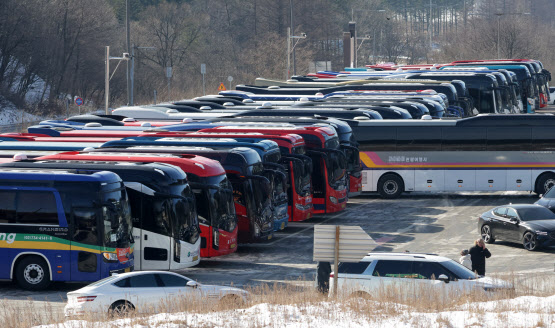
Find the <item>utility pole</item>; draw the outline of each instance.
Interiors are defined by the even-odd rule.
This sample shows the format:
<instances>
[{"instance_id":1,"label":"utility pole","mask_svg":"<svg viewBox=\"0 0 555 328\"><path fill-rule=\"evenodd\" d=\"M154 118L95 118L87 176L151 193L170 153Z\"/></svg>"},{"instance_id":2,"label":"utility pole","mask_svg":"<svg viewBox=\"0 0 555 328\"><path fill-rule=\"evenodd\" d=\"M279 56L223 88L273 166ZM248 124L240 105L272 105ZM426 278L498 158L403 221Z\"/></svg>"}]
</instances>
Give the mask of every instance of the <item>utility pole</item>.
<instances>
[{"instance_id":1,"label":"utility pole","mask_svg":"<svg viewBox=\"0 0 555 328\"><path fill-rule=\"evenodd\" d=\"M131 106L133 105L133 90L131 73L132 69L132 67L131 69L132 64L128 59L127 64L127 89L128 105ZM127 54L131 54L130 34L129 11L130 11L129 4L129 0L126 0L126 38Z\"/></svg>"},{"instance_id":2,"label":"utility pole","mask_svg":"<svg viewBox=\"0 0 555 328\"><path fill-rule=\"evenodd\" d=\"M286 76L286 80L288 80L290 76L290 60L291 48L291 29L289 26L287 29L287 65Z\"/></svg>"},{"instance_id":3,"label":"utility pole","mask_svg":"<svg viewBox=\"0 0 555 328\"><path fill-rule=\"evenodd\" d=\"M290 15L291 31L295 32L294 31L293 18L293 7L292 0L290 0ZM296 75L296 61L295 50L294 48L292 49L293 53L292 55L293 59L293 75Z\"/></svg>"},{"instance_id":4,"label":"utility pole","mask_svg":"<svg viewBox=\"0 0 555 328\"><path fill-rule=\"evenodd\" d=\"M105 67L105 114L109 116L109 82L110 78L109 73L109 46L106 46Z\"/></svg>"},{"instance_id":5,"label":"utility pole","mask_svg":"<svg viewBox=\"0 0 555 328\"><path fill-rule=\"evenodd\" d=\"M497 59L500 59L500 17L504 14L502 13L496 13L498 19L497 38Z\"/></svg>"}]
</instances>

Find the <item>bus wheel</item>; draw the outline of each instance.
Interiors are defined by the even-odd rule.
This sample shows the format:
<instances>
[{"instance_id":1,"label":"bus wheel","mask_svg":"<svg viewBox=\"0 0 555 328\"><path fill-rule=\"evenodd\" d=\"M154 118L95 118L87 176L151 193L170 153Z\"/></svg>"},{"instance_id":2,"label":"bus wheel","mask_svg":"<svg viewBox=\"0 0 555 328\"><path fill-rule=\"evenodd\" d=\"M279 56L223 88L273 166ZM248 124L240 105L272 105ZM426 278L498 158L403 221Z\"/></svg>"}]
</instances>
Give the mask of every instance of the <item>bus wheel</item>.
<instances>
[{"instance_id":1,"label":"bus wheel","mask_svg":"<svg viewBox=\"0 0 555 328\"><path fill-rule=\"evenodd\" d=\"M50 283L50 272L46 261L40 257L36 256L27 256L18 263L16 267L15 276L18 283L23 289L30 290L44 290Z\"/></svg>"},{"instance_id":2,"label":"bus wheel","mask_svg":"<svg viewBox=\"0 0 555 328\"><path fill-rule=\"evenodd\" d=\"M555 185L555 175L550 173L548 173L541 175L537 180L536 184L536 188L535 192L538 194L544 194L551 188Z\"/></svg>"},{"instance_id":3,"label":"bus wheel","mask_svg":"<svg viewBox=\"0 0 555 328\"><path fill-rule=\"evenodd\" d=\"M378 186L378 191L383 198L391 199L396 198L404 191L404 184L401 178L394 174L386 174L379 179Z\"/></svg>"}]
</instances>

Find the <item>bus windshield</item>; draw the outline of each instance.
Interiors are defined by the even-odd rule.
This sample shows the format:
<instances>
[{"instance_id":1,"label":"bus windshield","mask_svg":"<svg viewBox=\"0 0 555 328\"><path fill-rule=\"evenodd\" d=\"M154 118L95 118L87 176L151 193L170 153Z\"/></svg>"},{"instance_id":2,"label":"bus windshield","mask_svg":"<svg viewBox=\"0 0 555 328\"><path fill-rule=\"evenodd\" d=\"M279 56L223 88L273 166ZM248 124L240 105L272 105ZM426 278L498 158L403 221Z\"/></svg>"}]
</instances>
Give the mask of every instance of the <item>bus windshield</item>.
<instances>
[{"instance_id":1,"label":"bus windshield","mask_svg":"<svg viewBox=\"0 0 555 328\"><path fill-rule=\"evenodd\" d=\"M127 248L133 243L131 214L129 208L127 194L123 188L116 190L110 191L102 194L102 206L104 231L103 246L115 248Z\"/></svg>"},{"instance_id":2,"label":"bus windshield","mask_svg":"<svg viewBox=\"0 0 555 328\"><path fill-rule=\"evenodd\" d=\"M195 183L195 187L203 185L207 188L194 188L199 218L203 224L209 225L215 228L229 232L233 231L237 225L237 221L233 198L233 190L231 185L225 174L224 175L201 178L197 179L203 183ZM192 174L188 176L192 178Z\"/></svg>"},{"instance_id":3,"label":"bus windshield","mask_svg":"<svg viewBox=\"0 0 555 328\"><path fill-rule=\"evenodd\" d=\"M180 184L178 188L182 189L180 198L173 198L174 222L173 236L177 239L191 244L195 244L199 237L200 231L193 195L191 188L188 184Z\"/></svg>"},{"instance_id":4,"label":"bus windshield","mask_svg":"<svg viewBox=\"0 0 555 328\"><path fill-rule=\"evenodd\" d=\"M326 161L325 161L328 172L328 181L331 186L335 186L344 178L345 174L346 163L344 155L338 151L333 151L327 153Z\"/></svg>"}]
</instances>

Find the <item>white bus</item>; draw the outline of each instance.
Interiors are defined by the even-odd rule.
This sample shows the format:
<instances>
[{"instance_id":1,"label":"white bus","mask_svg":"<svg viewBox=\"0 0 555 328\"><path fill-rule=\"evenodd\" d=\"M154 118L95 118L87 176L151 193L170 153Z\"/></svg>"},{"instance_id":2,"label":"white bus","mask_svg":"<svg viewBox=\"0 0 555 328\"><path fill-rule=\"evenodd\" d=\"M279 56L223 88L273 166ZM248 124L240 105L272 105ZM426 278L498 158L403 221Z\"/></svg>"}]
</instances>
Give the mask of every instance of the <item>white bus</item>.
<instances>
[{"instance_id":1,"label":"white bus","mask_svg":"<svg viewBox=\"0 0 555 328\"><path fill-rule=\"evenodd\" d=\"M456 120L376 120L350 122L355 136L359 144L360 156L363 168L362 191L379 192L384 198L397 198L402 192L421 191L532 191L538 194L543 194L555 184L555 115L480 115L475 117Z\"/></svg>"}]
</instances>

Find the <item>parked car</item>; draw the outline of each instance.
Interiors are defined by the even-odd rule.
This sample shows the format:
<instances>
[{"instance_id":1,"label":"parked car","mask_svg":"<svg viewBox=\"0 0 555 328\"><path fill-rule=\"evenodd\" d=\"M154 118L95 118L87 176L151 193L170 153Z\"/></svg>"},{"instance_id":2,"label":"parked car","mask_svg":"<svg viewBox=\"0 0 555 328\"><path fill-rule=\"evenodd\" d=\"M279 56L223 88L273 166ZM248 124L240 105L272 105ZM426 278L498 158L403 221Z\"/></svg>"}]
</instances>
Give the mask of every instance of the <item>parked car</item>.
<instances>
[{"instance_id":1,"label":"parked car","mask_svg":"<svg viewBox=\"0 0 555 328\"><path fill-rule=\"evenodd\" d=\"M445 288L453 292L464 292L476 289L490 291L513 287L502 280L479 276L457 262L448 258L431 254L409 253L377 253L370 253L357 263L343 262L338 263L338 290L342 292L357 295L372 295L381 288L394 287L401 288L408 292L413 291L426 290L430 288L437 289ZM330 293L333 292L333 272L330 278Z\"/></svg>"},{"instance_id":2,"label":"parked car","mask_svg":"<svg viewBox=\"0 0 555 328\"><path fill-rule=\"evenodd\" d=\"M535 204L510 204L497 207L484 213L479 217L478 224L478 228L481 233L482 238L487 243L492 243L498 239L522 243L525 249L531 251L536 250L541 247L549 246L555 244L555 214L545 207Z\"/></svg>"},{"instance_id":3,"label":"parked car","mask_svg":"<svg viewBox=\"0 0 555 328\"><path fill-rule=\"evenodd\" d=\"M551 87L549 88L550 94L550 99L554 105L555 103L555 87Z\"/></svg>"},{"instance_id":4,"label":"parked car","mask_svg":"<svg viewBox=\"0 0 555 328\"><path fill-rule=\"evenodd\" d=\"M116 315L122 314L128 311L147 312L153 312L159 310L163 304L167 304L173 301L182 302L195 298L219 301L225 299L240 303L247 301L248 292L238 288L201 284L184 276L172 272L158 271L139 271L114 275L98 281L75 291L67 293L68 302L64 310L66 316L78 315L90 312L106 312Z\"/></svg>"},{"instance_id":5,"label":"parked car","mask_svg":"<svg viewBox=\"0 0 555 328\"><path fill-rule=\"evenodd\" d=\"M541 197L538 201L535 202L535 204L543 206L555 213L555 188L551 187L553 188L550 189L543 195Z\"/></svg>"}]
</instances>

